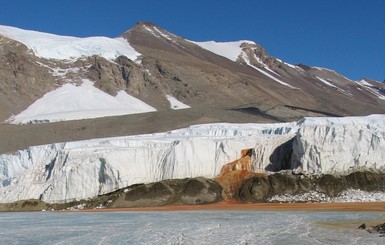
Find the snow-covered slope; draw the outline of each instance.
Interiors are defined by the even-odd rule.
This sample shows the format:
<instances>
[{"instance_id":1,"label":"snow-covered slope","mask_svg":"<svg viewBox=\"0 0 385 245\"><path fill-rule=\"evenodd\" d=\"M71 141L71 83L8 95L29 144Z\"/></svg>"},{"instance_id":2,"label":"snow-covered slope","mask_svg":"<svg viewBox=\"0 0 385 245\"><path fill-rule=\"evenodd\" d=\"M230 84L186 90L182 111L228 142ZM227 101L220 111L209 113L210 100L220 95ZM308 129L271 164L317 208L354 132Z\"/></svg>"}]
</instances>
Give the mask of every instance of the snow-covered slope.
<instances>
[{"instance_id":1,"label":"snow-covered slope","mask_svg":"<svg viewBox=\"0 0 385 245\"><path fill-rule=\"evenodd\" d=\"M164 179L202 176L211 178L217 175L223 165L238 158L242 149L253 148L254 171L264 171L272 166L278 167L284 163L271 162L280 147L292 139L293 154L290 164L293 171L307 173L342 173L362 169L383 170L385 163L385 115L373 115L365 117L333 118L306 118L298 122L277 124L211 124L192 126L188 128L157 134L110 138L29 147L14 154L4 154L0 156L0 203L30 198L39 198L48 202L65 201L91 197L138 183L158 181Z\"/></svg>"},{"instance_id":2,"label":"snow-covered slope","mask_svg":"<svg viewBox=\"0 0 385 245\"><path fill-rule=\"evenodd\" d=\"M243 50L241 46L244 43L256 44L255 43L251 41L241 40L242 41L226 42L217 42L213 41L201 42L193 42L201 47L214 53L227 58L233 61L237 61L240 55L242 54Z\"/></svg>"},{"instance_id":3,"label":"snow-covered slope","mask_svg":"<svg viewBox=\"0 0 385 245\"><path fill-rule=\"evenodd\" d=\"M297 89L295 87L282 80L282 78L279 78L279 75L273 71L265 64L264 64L262 60L254 54L250 54L250 50L246 51L248 49L243 46L248 45L255 46L254 49L257 47L256 43L251 41L243 40L242 41L228 42L217 42L213 41L201 42L196 42L190 41L205 49L216 54L227 58L235 62L242 61L267 77L280 84L288 87L293 89ZM252 55L253 59L258 62L259 65L266 69L266 71L252 64L251 64L250 60L249 55Z\"/></svg>"},{"instance_id":4,"label":"snow-covered slope","mask_svg":"<svg viewBox=\"0 0 385 245\"><path fill-rule=\"evenodd\" d=\"M375 86L364 79L360 79L362 80L355 82L361 86L361 88L367 91L373 95L374 96L382 100L385 100L385 89L383 88L378 87L380 86Z\"/></svg>"},{"instance_id":5,"label":"snow-covered slope","mask_svg":"<svg viewBox=\"0 0 385 245\"><path fill-rule=\"evenodd\" d=\"M76 86L72 84L66 84L46 94L41 98L36 101L25 110L8 120L14 124L21 124L41 122L50 122L72 120L110 116L130 114L141 113L156 111L156 109L148 105L142 101L134 97L129 95L125 92L121 91L114 97L94 87L92 82L88 80L83 80L83 84L80 86Z\"/></svg>"},{"instance_id":6,"label":"snow-covered slope","mask_svg":"<svg viewBox=\"0 0 385 245\"><path fill-rule=\"evenodd\" d=\"M32 50L35 55L43 58L63 60L74 60L81 57L86 56L98 55L107 59L114 59L122 55L134 61L140 54L125 40L121 38L117 38L113 39L105 37L95 37L81 38L55 35L51 34L34 31L24 30L18 28L5 26L0 25L0 35L18 41L22 43Z\"/></svg>"},{"instance_id":7,"label":"snow-covered slope","mask_svg":"<svg viewBox=\"0 0 385 245\"><path fill-rule=\"evenodd\" d=\"M174 110L185 109L191 108L191 107L181 102L174 97L170 95L166 95L166 97L170 104L170 108Z\"/></svg>"}]
</instances>

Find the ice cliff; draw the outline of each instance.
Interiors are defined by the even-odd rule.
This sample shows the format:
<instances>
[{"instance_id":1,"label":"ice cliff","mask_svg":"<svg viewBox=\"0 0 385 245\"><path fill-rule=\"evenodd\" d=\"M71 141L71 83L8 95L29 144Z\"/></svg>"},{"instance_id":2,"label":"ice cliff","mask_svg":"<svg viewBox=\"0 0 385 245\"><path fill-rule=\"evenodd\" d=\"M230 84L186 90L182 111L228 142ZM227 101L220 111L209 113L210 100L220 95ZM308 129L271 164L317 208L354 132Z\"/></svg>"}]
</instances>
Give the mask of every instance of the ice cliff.
<instances>
[{"instance_id":1,"label":"ice cliff","mask_svg":"<svg viewBox=\"0 0 385 245\"><path fill-rule=\"evenodd\" d=\"M328 118L306 118L297 122L276 124L210 124L193 126L168 132L144 135L107 138L30 147L11 154L0 155L0 202L10 202L23 199L35 198L50 202L60 202L83 199L110 192L133 184L151 182L159 180L202 176L212 178L218 175L223 165L239 158L242 149L252 148L251 160L253 171L278 171L282 169L291 169L295 172L310 173L332 173L337 174L362 169L382 170L385 163L385 115L373 115L365 117Z\"/></svg>"},{"instance_id":2,"label":"ice cliff","mask_svg":"<svg viewBox=\"0 0 385 245\"><path fill-rule=\"evenodd\" d=\"M334 173L349 172L359 170L383 170L385 163L385 115L372 115L365 117L324 118L323 119L313 118L306 118L298 122L299 128L293 146L293 155L291 161L291 168L298 172L313 173Z\"/></svg>"}]
</instances>

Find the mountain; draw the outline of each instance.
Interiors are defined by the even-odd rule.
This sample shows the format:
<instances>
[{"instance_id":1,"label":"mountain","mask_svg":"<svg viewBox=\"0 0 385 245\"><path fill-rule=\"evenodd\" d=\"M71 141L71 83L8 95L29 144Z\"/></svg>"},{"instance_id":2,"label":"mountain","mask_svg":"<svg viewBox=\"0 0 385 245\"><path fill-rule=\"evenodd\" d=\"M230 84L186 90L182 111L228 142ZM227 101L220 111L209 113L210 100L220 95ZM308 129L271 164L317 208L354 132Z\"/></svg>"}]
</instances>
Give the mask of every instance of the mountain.
<instances>
[{"instance_id":1,"label":"mountain","mask_svg":"<svg viewBox=\"0 0 385 245\"><path fill-rule=\"evenodd\" d=\"M5 26L0 26L1 58L1 74L2 79L0 108L2 108L0 119L15 123L25 123L43 120L42 112L36 111L36 120L31 113L31 109L24 120L13 120L12 115L17 116L37 100L68 83L79 86L85 81L91 81L96 88L114 97L120 92L124 92L142 101L149 106L161 112L170 109L170 97L203 113L213 114L218 120L223 118L214 111L221 110L221 114L234 110L254 115L256 121L282 121L295 120L306 115L362 115L384 112L384 85L373 81L358 82L352 81L331 70L303 65L292 65L270 56L262 47L251 41L243 41L222 43L212 42L193 42L173 34L151 23L139 23L116 39L101 37L80 38L60 36L32 31L27 31ZM47 101L43 104L55 104L57 110L51 113L73 110L100 110L96 104L94 108L60 108L60 102ZM70 117L54 119L47 117L45 121L60 121L74 119ZM86 104L89 98L85 97L78 101L79 105Z\"/></svg>"},{"instance_id":2,"label":"mountain","mask_svg":"<svg viewBox=\"0 0 385 245\"><path fill-rule=\"evenodd\" d=\"M271 56L261 47L252 41L243 41L222 43L214 42L194 42L171 33L151 23L141 22L117 38L96 37L82 38L60 36L4 26L0 26L0 120L6 123L0 124L0 136L8 138L7 142L0 142L0 152L14 151L33 145L102 137L156 132L174 129L200 123L223 122L281 122L294 121L306 116L346 116L385 113L385 85L368 79L352 81L334 71L325 68L311 67L302 64L292 65ZM13 126L8 123L26 125Z\"/></svg>"}]
</instances>

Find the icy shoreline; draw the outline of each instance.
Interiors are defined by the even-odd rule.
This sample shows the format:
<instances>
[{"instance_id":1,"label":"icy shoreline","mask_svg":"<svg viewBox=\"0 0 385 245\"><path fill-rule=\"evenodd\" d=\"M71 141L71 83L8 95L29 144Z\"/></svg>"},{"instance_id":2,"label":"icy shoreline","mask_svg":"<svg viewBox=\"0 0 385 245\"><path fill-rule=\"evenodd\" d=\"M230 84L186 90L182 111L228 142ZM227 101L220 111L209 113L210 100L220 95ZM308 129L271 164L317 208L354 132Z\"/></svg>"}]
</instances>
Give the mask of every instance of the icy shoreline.
<instances>
[{"instance_id":1,"label":"icy shoreline","mask_svg":"<svg viewBox=\"0 0 385 245\"><path fill-rule=\"evenodd\" d=\"M370 192L357 189L348 189L343 191L337 196L332 198L327 196L323 193L315 191L294 195L284 194L272 196L268 201L269 202L296 203L302 202L307 203L311 202L320 203L345 203L350 202L348 203L355 202L385 202L385 192L379 191L374 191Z\"/></svg>"}]
</instances>

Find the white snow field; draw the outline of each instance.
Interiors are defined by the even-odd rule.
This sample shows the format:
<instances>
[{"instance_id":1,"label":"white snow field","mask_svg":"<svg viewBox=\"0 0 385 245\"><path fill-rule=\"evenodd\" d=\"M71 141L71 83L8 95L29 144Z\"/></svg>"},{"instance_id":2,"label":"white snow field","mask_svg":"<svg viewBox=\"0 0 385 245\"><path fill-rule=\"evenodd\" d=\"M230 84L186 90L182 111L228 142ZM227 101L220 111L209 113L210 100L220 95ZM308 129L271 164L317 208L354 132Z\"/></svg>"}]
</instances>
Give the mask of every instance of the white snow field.
<instances>
[{"instance_id":1,"label":"white snow field","mask_svg":"<svg viewBox=\"0 0 385 245\"><path fill-rule=\"evenodd\" d=\"M7 120L13 124L20 124L46 122L51 122L72 120L92 118L141 113L155 111L157 110L140 100L128 94L124 91L120 91L116 96L112 96L96 88L91 81L84 79L82 85L78 86L68 83L46 94L41 98L36 101L25 110Z\"/></svg>"},{"instance_id":2,"label":"white snow field","mask_svg":"<svg viewBox=\"0 0 385 245\"><path fill-rule=\"evenodd\" d=\"M134 61L140 55L127 41L122 38L94 37L81 38L75 37L57 35L34 31L20 29L18 28L0 25L0 35L4 36L22 43L28 47L36 56L48 59L69 60L75 60L82 57L97 55L109 59L114 59L122 55Z\"/></svg>"},{"instance_id":3,"label":"white snow field","mask_svg":"<svg viewBox=\"0 0 385 245\"><path fill-rule=\"evenodd\" d=\"M270 72L277 76L280 76L273 71L258 58L254 55L257 61L262 65L263 65L265 69L269 71L269 72L265 71L262 69L251 64L241 45L245 43L255 44L255 42L244 40L239 41L229 42L214 42L216 41L199 42L189 41L194 43L203 48L218 55L222 56L235 62L241 58L250 66L259 71L259 72L282 85L289 87L293 89L298 89L294 87L269 73Z\"/></svg>"},{"instance_id":4,"label":"white snow field","mask_svg":"<svg viewBox=\"0 0 385 245\"><path fill-rule=\"evenodd\" d=\"M238 158L242 149L254 148L253 161L255 171L265 171L266 167L273 165L279 169L280 163L270 162L270 157L276 148L293 138L291 169L296 172L315 174L324 173L340 174L362 169L379 171L384 170L385 160L385 115L373 115L364 117L326 118L305 118L297 122L273 124L233 124L225 123L198 125L168 132L144 135L109 138L35 146L9 154L0 155L0 202L10 202L23 199L39 198L47 202L59 202L87 198L106 193L134 184L151 182L168 179L202 176L212 178L218 175L223 165Z\"/></svg>"},{"instance_id":5,"label":"white snow field","mask_svg":"<svg viewBox=\"0 0 385 245\"><path fill-rule=\"evenodd\" d=\"M245 40L240 40L242 41L226 42L219 42L211 41L201 42L189 41L198 45L204 49L208 50L216 54L227 58L235 62L243 52L241 45L244 43L256 44L254 42Z\"/></svg>"},{"instance_id":6,"label":"white snow field","mask_svg":"<svg viewBox=\"0 0 385 245\"><path fill-rule=\"evenodd\" d=\"M170 95L166 95L166 97L170 104L170 108L174 110L185 109L191 108L191 107L187 105L182 102L181 102L174 97Z\"/></svg>"}]
</instances>

